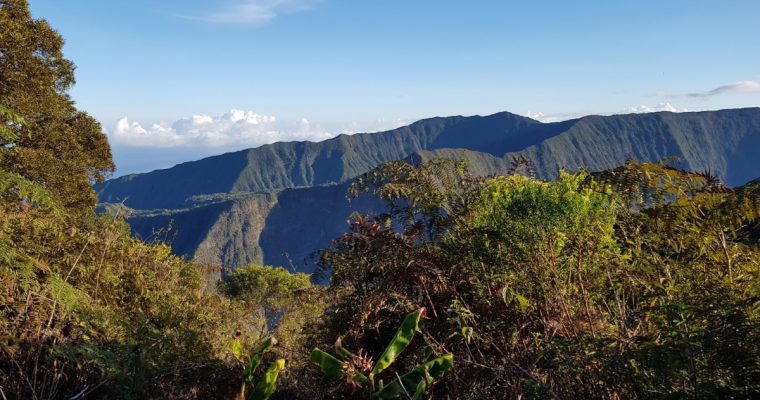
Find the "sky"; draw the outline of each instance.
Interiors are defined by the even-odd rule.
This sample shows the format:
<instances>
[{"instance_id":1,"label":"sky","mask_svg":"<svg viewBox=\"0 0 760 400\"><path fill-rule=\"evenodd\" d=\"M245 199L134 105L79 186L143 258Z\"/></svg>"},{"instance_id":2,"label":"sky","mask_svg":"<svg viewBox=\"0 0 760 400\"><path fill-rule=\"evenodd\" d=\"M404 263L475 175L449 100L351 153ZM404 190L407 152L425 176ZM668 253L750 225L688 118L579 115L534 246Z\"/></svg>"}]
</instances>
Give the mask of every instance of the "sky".
<instances>
[{"instance_id":1,"label":"sky","mask_svg":"<svg viewBox=\"0 0 760 400\"><path fill-rule=\"evenodd\" d=\"M366 0L29 0L34 17L47 19L66 39L64 54L76 64L77 85L70 92L78 107L98 119L110 138L118 175L152 170L212 155L278 141L326 139L341 133L370 132L394 128L428 117L456 115L486 115L505 110L548 122L586 115L660 111L676 112L760 106L760 2L754 0L714 1L688 0L656 1Z\"/></svg>"}]
</instances>

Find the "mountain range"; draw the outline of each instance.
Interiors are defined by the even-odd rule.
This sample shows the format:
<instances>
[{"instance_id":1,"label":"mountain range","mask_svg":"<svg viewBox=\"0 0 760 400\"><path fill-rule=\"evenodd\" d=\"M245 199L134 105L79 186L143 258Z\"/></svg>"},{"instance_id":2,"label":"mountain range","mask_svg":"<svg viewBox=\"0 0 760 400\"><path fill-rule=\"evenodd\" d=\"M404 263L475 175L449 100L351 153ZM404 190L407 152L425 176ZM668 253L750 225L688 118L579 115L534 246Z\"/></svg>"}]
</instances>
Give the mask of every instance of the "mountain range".
<instances>
[{"instance_id":1,"label":"mountain range","mask_svg":"<svg viewBox=\"0 0 760 400\"><path fill-rule=\"evenodd\" d=\"M352 179L386 161L401 159L468 158L471 173L484 175L505 174L515 156L522 155L533 163L539 178L552 179L563 168L572 169L583 166L593 171L614 167L633 157L641 161L657 161L670 157L678 157L676 165L693 171L709 171L730 185L740 185L760 175L760 107L727 110L681 113L664 112L605 116L589 116L561 122L545 123L506 112L485 116L429 118L391 131L338 136L322 142L281 142L180 164L171 168L116 178L95 186L101 203L122 203L134 211L129 220L134 234L145 239L157 238L171 242L174 252L200 263L235 267L253 262L291 267L296 271L309 272L315 267L310 255L347 230L347 218L352 211L379 210L383 205L370 198L360 198L349 203L346 198L346 190Z\"/></svg>"}]
</instances>

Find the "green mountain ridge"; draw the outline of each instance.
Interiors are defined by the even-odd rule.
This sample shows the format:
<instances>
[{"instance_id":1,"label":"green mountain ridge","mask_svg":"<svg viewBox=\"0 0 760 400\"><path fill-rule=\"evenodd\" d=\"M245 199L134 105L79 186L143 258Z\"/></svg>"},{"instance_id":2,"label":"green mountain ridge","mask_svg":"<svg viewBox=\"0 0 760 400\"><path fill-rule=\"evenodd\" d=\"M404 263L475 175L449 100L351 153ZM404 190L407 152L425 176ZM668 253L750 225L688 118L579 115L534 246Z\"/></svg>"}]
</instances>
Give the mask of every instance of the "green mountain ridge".
<instances>
[{"instance_id":1,"label":"green mountain ridge","mask_svg":"<svg viewBox=\"0 0 760 400\"><path fill-rule=\"evenodd\" d=\"M345 195L351 179L385 161L396 159L468 158L471 173L482 176L506 174L515 156L521 155L533 162L539 178L550 179L556 177L560 168L586 167L591 170L609 169L633 157L643 161L658 161L671 156L679 157L678 165L691 170L709 171L735 186L760 175L760 164L755 155L760 153L760 108L704 112L632 114L609 116L590 116L554 124L545 124L508 113L500 113L485 117L432 118L392 131L371 134L343 135L320 143L302 142L281 143L209 158L150 173L119 178L97 187L102 202L118 201L120 193L127 197L125 204L137 210L130 220L134 232L141 237L150 237L153 231L172 225L173 232L167 236L175 252L201 263L235 267L253 262L289 266L298 271L311 271L315 266L309 256L346 231L348 215L355 211L380 213L383 206L375 200L359 198L349 203ZM235 175L232 179L212 181L214 176L227 177ZM168 199L162 196L174 188ZM155 210L162 207L175 209Z\"/></svg>"},{"instance_id":2,"label":"green mountain ridge","mask_svg":"<svg viewBox=\"0 0 760 400\"><path fill-rule=\"evenodd\" d=\"M756 155L760 147L760 108L748 108L705 112L673 113L666 112L658 113L584 117L565 132L523 150L519 152L533 162L542 177L552 178L560 168L584 166L591 170L600 170L614 166L631 157L644 161L657 161L670 156L679 157L679 166L692 171L710 171L730 185L736 186L756 177L760 171L760 165Z\"/></svg>"},{"instance_id":3,"label":"green mountain ridge","mask_svg":"<svg viewBox=\"0 0 760 400\"><path fill-rule=\"evenodd\" d=\"M482 151L493 147L495 142L501 146L512 138L518 143L538 143L533 138L537 139L560 132L564 124L546 124L514 114L504 112L487 116L435 118L422 120L401 128L385 132L344 135L320 142L280 142L246 150L221 155L181 164L171 168L116 178L95 186L100 201L106 203L124 201L127 206L137 209L180 208L186 206L186 200L194 196L221 193L255 192L341 183L370 170L384 161L402 159L421 150L458 147Z\"/></svg>"}]
</instances>

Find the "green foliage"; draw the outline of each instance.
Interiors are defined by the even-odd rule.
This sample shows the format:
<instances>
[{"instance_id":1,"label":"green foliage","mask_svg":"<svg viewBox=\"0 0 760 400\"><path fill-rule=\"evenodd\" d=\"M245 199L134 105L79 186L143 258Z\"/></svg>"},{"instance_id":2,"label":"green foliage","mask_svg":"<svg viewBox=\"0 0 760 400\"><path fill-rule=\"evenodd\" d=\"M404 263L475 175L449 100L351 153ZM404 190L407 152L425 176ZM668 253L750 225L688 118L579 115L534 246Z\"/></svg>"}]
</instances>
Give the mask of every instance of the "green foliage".
<instances>
[{"instance_id":1,"label":"green foliage","mask_svg":"<svg viewBox=\"0 0 760 400\"><path fill-rule=\"evenodd\" d=\"M348 190L349 197L354 198L363 193L373 191L374 195L387 202L389 214L380 216L386 224L396 222L409 234L418 234L429 231L431 235L440 233L440 229L446 226L457 210L461 209L474 193L472 184L476 179L466 173L467 161L463 160L442 158L431 160L416 166L404 161L391 161L357 178Z\"/></svg>"},{"instance_id":2,"label":"green foliage","mask_svg":"<svg viewBox=\"0 0 760 400\"><path fill-rule=\"evenodd\" d=\"M292 274L283 268L251 264L237 269L218 283L218 292L231 299L241 302L255 322L254 329L260 332L258 336L264 336L268 332L281 338L282 348L292 348L302 345L304 328L320 317L323 309L323 288L311 285L308 274ZM297 350L292 351L297 354Z\"/></svg>"},{"instance_id":3,"label":"green foliage","mask_svg":"<svg viewBox=\"0 0 760 400\"><path fill-rule=\"evenodd\" d=\"M166 247L150 247L128 237L122 221L92 217L86 226L74 225L41 209L19 210L12 206L0 209L0 247L11 252L0 261L0 339L4 350L0 356L3 386L8 396L22 398L43 397L55 391L74 394L80 390L93 391L96 385L100 393L120 398L129 392L139 396L182 369L213 361L219 352L214 349L225 326L239 318L224 300L199 291L200 284L195 268L169 255Z\"/></svg>"},{"instance_id":4,"label":"green foliage","mask_svg":"<svg viewBox=\"0 0 760 400\"><path fill-rule=\"evenodd\" d=\"M425 308L421 308L416 311L406 316L402 322L400 327L383 353L378 359L370 374L370 377L378 374L390 366L409 344L419 328L420 319L426 314Z\"/></svg>"},{"instance_id":5,"label":"green foliage","mask_svg":"<svg viewBox=\"0 0 760 400\"><path fill-rule=\"evenodd\" d=\"M0 140L8 144L14 143L18 140L18 136L15 132L15 130L25 125L25 119L6 107L0 106L0 117L5 123L0 126Z\"/></svg>"},{"instance_id":6,"label":"green foliage","mask_svg":"<svg viewBox=\"0 0 760 400\"><path fill-rule=\"evenodd\" d=\"M231 333L240 329L247 338L257 334L241 323L247 314L242 306L213 293L203 292L197 267L170 255L168 247L147 245L129 237L129 232L122 220L91 216L86 225L73 225L64 218L57 218L42 209L19 210L11 207L0 210L0 248L11 250L0 262L0 340L4 351L0 353L1 383L7 396L18 398L46 397L55 392L71 396L82 390L105 397L118 398L144 397L149 393L176 391L218 391L214 383L199 385L195 377L233 369L225 360L224 344Z\"/></svg>"},{"instance_id":7,"label":"green foliage","mask_svg":"<svg viewBox=\"0 0 760 400\"><path fill-rule=\"evenodd\" d=\"M343 361L317 348L311 351L310 361L319 367L321 372L329 377L337 379L345 377L347 382L352 386L357 387L367 383L372 398L381 399L391 399L414 393L413 399L421 399L428 387L435 379L439 378L453 366L453 354L447 354L416 367L411 371L400 376L385 386L381 379L376 392L375 381L376 376L394 363L400 354L409 344L419 329L420 319L425 316L425 308L421 308L405 316L398 330L385 350L372 367L371 361L361 349L356 355L343 348L340 338L335 345L336 350Z\"/></svg>"},{"instance_id":8,"label":"green foliage","mask_svg":"<svg viewBox=\"0 0 760 400\"><path fill-rule=\"evenodd\" d=\"M15 202L20 208L31 207L39 207L44 208L55 214L59 217L61 216L61 207L51 193L38 184L31 181L18 174L5 171L0 168L0 195L3 201L7 203Z\"/></svg>"},{"instance_id":9,"label":"green foliage","mask_svg":"<svg viewBox=\"0 0 760 400\"><path fill-rule=\"evenodd\" d=\"M406 351L420 358L431 352L452 352L459 361L430 393L460 398L749 398L760 395L760 320L759 305L760 251L757 232L760 214L760 192L756 183L729 190L708 174L692 173L661 164L640 164L632 160L622 167L597 173L561 173L556 181L544 182L518 175L481 180L470 178L454 165L387 165L376 174L382 178L360 183L394 204L389 215L356 218L350 233L339 239L323 255L324 268L333 272L331 287L336 299L326 329L372 351L400 309L426 304L433 317L426 323L425 346L411 344ZM387 385L383 389L414 399L417 386L410 382L402 387ZM457 185L445 185L449 176L459 176Z\"/></svg>"},{"instance_id":10,"label":"green foliage","mask_svg":"<svg viewBox=\"0 0 760 400\"><path fill-rule=\"evenodd\" d=\"M494 284L501 285L502 299L509 305L514 302L519 312L542 312L545 316L564 320L584 316L593 335L597 329L606 329L593 321L594 297L588 292L607 284L605 273L601 267L606 259L614 253L613 229L616 215L614 198L580 186L587 179L584 173L572 175L562 172L557 180L547 183L520 176L513 176L493 179L483 187L480 198L473 203L469 219L444 239L445 245L454 252L464 247L472 268L482 267L484 275L474 278L481 280L481 286L489 290ZM567 326L568 333L578 330L579 326Z\"/></svg>"},{"instance_id":11,"label":"green foliage","mask_svg":"<svg viewBox=\"0 0 760 400\"><path fill-rule=\"evenodd\" d=\"M262 361L264 354L277 344L275 337L270 337L257 345L252 349L246 358L240 343L237 339L233 342L232 349L233 354L240 362L244 364L244 369L242 375L242 385L238 397L239 399L264 400L268 399L273 393L276 386L277 379L279 372L285 368L285 362L282 358L273 362L260 380L255 384L255 371ZM249 385L253 387L251 394L246 397L246 390Z\"/></svg>"},{"instance_id":12,"label":"green foliage","mask_svg":"<svg viewBox=\"0 0 760 400\"><path fill-rule=\"evenodd\" d=\"M21 207L41 207L53 212L60 218L61 213L60 204L55 200L49 191L44 188L41 184L33 182L19 174L7 171L0 167L0 199L4 202L9 203L16 202ZM0 149L0 156L17 138L14 130L25 126L26 122L22 117L11 110L0 105L0 117L5 123L0 123L0 139L5 143L3 149Z\"/></svg>"},{"instance_id":13,"label":"green foliage","mask_svg":"<svg viewBox=\"0 0 760 400\"><path fill-rule=\"evenodd\" d=\"M254 388L250 398L253 400L267 400L274 392L278 376L278 375L285 367L285 359L278 359L270 365L263 378L258 382Z\"/></svg>"},{"instance_id":14,"label":"green foliage","mask_svg":"<svg viewBox=\"0 0 760 400\"><path fill-rule=\"evenodd\" d=\"M432 384L434 380L440 378L454 366L452 354L447 354L430 361L401 376L387 385L383 386L375 395L378 399L390 399L402 397L411 393L415 393L412 399L421 399L428 387Z\"/></svg>"},{"instance_id":15,"label":"green foliage","mask_svg":"<svg viewBox=\"0 0 760 400\"><path fill-rule=\"evenodd\" d=\"M219 283L219 290L228 296L259 304L267 302L272 307L276 307L278 301L290 296L293 292L307 288L311 285L307 274L293 274L281 267L262 266L253 264L235 269L230 276Z\"/></svg>"},{"instance_id":16,"label":"green foliage","mask_svg":"<svg viewBox=\"0 0 760 400\"><path fill-rule=\"evenodd\" d=\"M344 376L345 364L344 362L324 351L315 348L310 354L310 361L319 367L322 373L331 378L339 379ZM365 382L369 382L364 374L358 373L351 379Z\"/></svg>"},{"instance_id":17,"label":"green foliage","mask_svg":"<svg viewBox=\"0 0 760 400\"><path fill-rule=\"evenodd\" d=\"M2 53L0 60L0 150L0 170L20 176L45 188L57 197L60 204L72 210L80 210L94 207L97 199L89 187L92 181L102 181L114 168L107 139L100 126L93 118L77 109L67 93L74 82L74 65L62 55L63 38L44 21L32 19L26 0L2 0L0 4L0 24L3 28L0 38Z\"/></svg>"},{"instance_id":18,"label":"green foliage","mask_svg":"<svg viewBox=\"0 0 760 400\"><path fill-rule=\"evenodd\" d=\"M90 182L99 181L113 168L109 147L99 125L90 117L76 109L66 92L73 83L73 65L61 55L62 38L43 21L32 19L25 0L0 1L0 50L0 77L0 270L0 389L3 399L100 397L105 398L183 398L205 394L216 396L224 392L233 366L226 360L225 347L229 336L237 330L245 339L257 336L246 323L244 304L204 290L198 267L171 255L168 246L146 244L130 237L123 213L96 215L93 211L95 196Z\"/></svg>"}]
</instances>

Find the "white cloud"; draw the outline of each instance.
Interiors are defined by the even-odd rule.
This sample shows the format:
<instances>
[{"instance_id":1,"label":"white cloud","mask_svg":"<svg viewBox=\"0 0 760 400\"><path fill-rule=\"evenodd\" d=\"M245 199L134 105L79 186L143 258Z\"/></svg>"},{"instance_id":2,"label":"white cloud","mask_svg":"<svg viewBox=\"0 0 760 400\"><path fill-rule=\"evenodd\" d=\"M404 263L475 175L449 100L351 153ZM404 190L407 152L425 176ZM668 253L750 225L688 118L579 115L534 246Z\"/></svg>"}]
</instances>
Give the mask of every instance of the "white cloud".
<instances>
[{"instance_id":1,"label":"white cloud","mask_svg":"<svg viewBox=\"0 0 760 400\"><path fill-rule=\"evenodd\" d=\"M670 112L685 112L690 110L678 108L668 102L650 106L644 105L633 107L623 110L611 112L602 112L590 113L586 112L570 113L554 113L546 114L542 112L536 112L528 111L525 116L545 123L558 122L582 117L588 115L611 115L635 113Z\"/></svg>"},{"instance_id":2,"label":"white cloud","mask_svg":"<svg viewBox=\"0 0 760 400\"><path fill-rule=\"evenodd\" d=\"M172 131L170 128L160 124L154 124L147 129L142 126L139 122L134 121L130 122L126 117L117 121L115 128L109 134L112 140L119 143L128 144L132 144L137 146L154 147L171 147L180 144L184 141L180 135Z\"/></svg>"},{"instance_id":3,"label":"white cloud","mask_svg":"<svg viewBox=\"0 0 760 400\"><path fill-rule=\"evenodd\" d=\"M546 114L542 112L537 112L529 111L524 115L530 118L537 120L541 122L548 123L563 121L581 117L587 114L581 113L552 113Z\"/></svg>"},{"instance_id":4,"label":"white cloud","mask_svg":"<svg viewBox=\"0 0 760 400\"><path fill-rule=\"evenodd\" d=\"M275 18L279 15L304 11L308 10L314 7L321 0L235 0L230 2L225 6L218 10L209 12L208 15L192 17L190 18L205 20L210 22L223 23L255 24L267 22Z\"/></svg>"},{"instance_id":5,"label":"white cloud","mask_svg":"<svg viewBox=\"0 0 760 400\"><path fill-rule=\"evenodd\" d=\"M125 117L120 119L108 129L104 129L111 143L114 159L118 167L116 176L153 170L159 168L167 168L179 162L198 159L226 152L259 146L280 141L322 141L338 135L388 130L407 124L405 120L397 119L381 119L370 121L343 123L327 123L328 129L305 118L284 121L272 116L258 114L254 112L234 109L222 115L213 116L203 114L182 118L170 124L164 123L143 124Z\"/></svg>"},{"instance_id":6,"label":"white cloud","mask_svg":"<svg viewBox=\"0 0 760 400\"><path fill-rule=\"evenodd\" d=\"M641 105L636 107L632 107L625 111L628 113L643 113L660 112L664 111L669 112L681 112L688 111L685 109L679 109L671 104L666 102L667 103L661 103L653 106Z\"/></svg>"},{"instance_id":7,"label":"white cloud","mask_svg":"<svg viewBox=\"0 0 760 400\"><path fill-rule=\"evenodd\" d=\"M336 135L323 130L318 126L314 126L305 118L291 123L278 121L274 116L261 115L253 112L234 109L220 116L196 115L180 119L171 124L157 123L145 126L136 121L131 121L125 117L119 120L113 129L107 132L113 144L128 147L148 147L161 148L184 147L204 147L225 148L254 147L279 141L307 140L312 141L324 140Z\"/></svg>"},{"instance_id":8,"label":"white cloud","mask_svg":"<svg viewBox=\"0 0 760 400\"><path fill-rule=\"evenodd\" d=\"M728 93L760 93L760 82L756 81L740 81L720 86L705 92L679 93L664 93L662 92L656 94L661 97L680 98L707 98Z\"/></svg>"}]
</instances>

